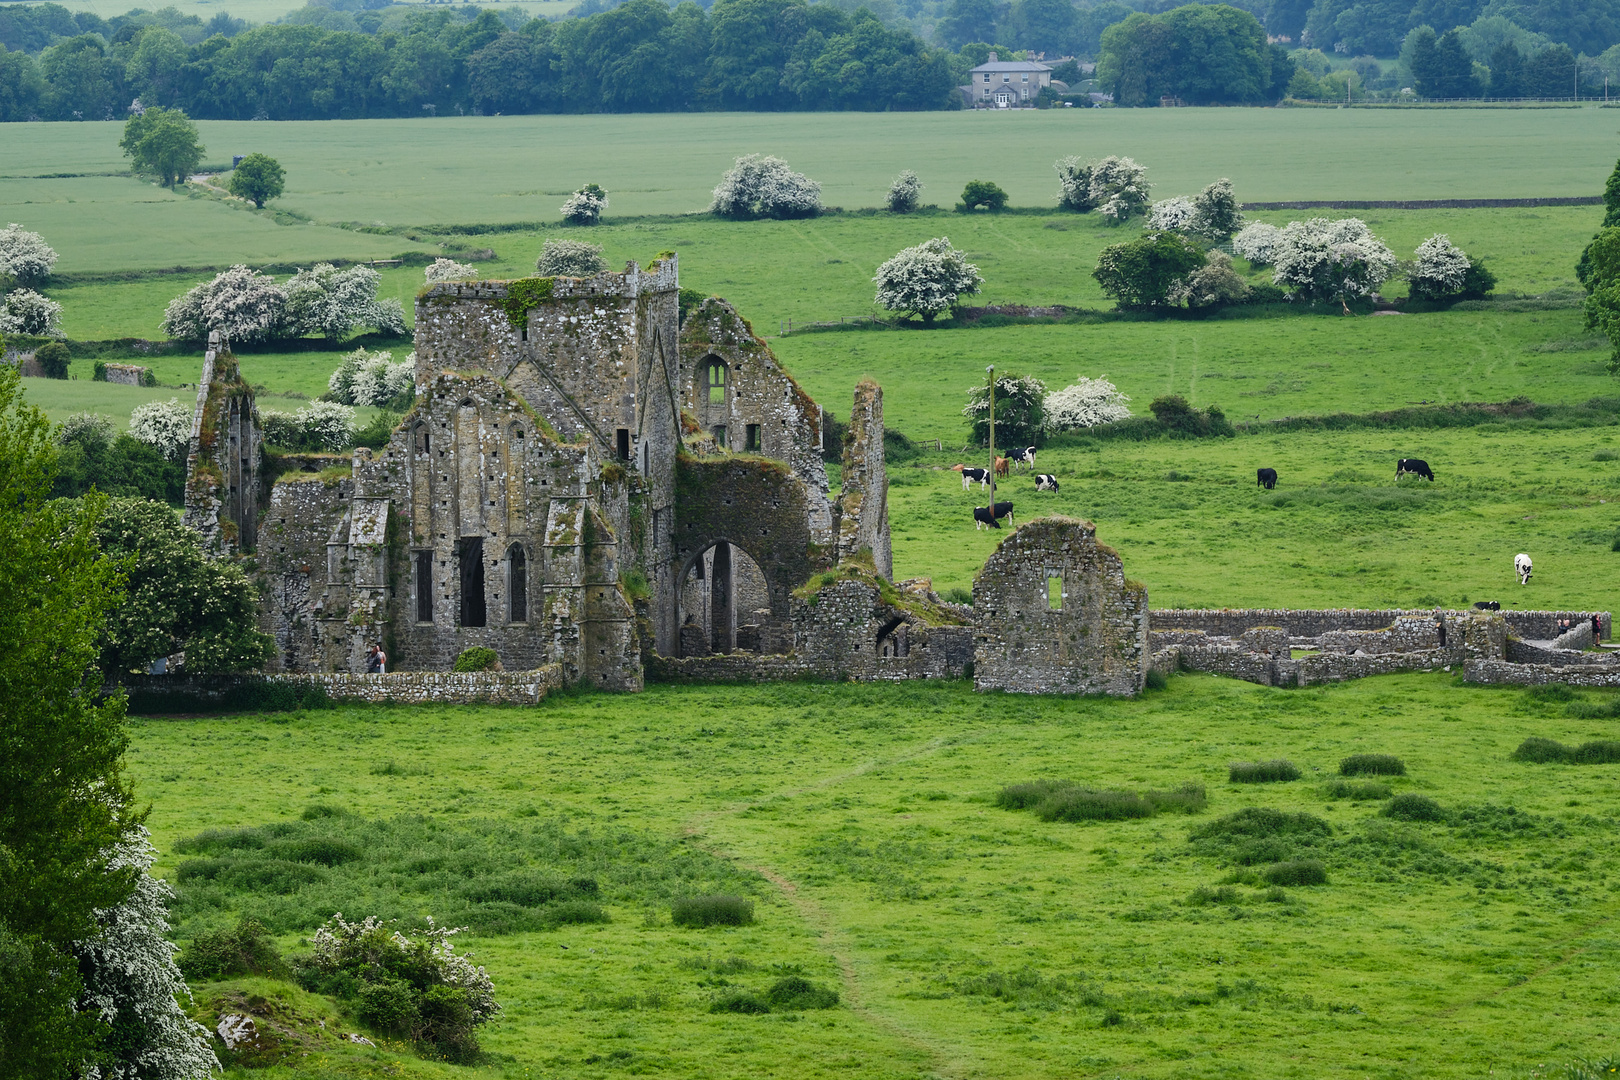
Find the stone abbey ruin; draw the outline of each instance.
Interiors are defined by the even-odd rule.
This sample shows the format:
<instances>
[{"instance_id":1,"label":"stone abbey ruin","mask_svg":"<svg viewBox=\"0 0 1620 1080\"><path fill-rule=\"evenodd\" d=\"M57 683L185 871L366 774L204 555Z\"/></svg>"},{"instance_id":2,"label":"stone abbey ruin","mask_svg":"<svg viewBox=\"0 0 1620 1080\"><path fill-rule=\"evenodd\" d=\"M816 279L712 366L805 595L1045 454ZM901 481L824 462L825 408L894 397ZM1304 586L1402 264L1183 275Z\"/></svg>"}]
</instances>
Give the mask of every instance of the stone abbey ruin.
<instances>
[{"instance_id":1,"label":"stone abbey ruin","mask_svg":"<svg viewBox=\"0 0 1620 1080\"><path fill-rule=\"evenodd\" d=\"M1203 669L1279 687L1458 664L1485 681L1544 681L1578 674L1591 685L1620 685L1620 670L1570 648L1530 646L1519 638L1554 639L1560 618L1590 625L1594 613L1264 612L1149 611L1146 587L1127 578L1120 558L1086 522L1049 515L1010 531L975 579L973 605L943 603L926 578L892 582L881 388L859 384L842 450L841 494L831 497L824 459L824 415L728 302L681 292L675 255L616 274L430 285L415 301L416 402L383 449L347 455L265 455L253 394L217 333L205 356L188 458L186 521L218 556L244 559L262 587L261 626L278 645L270 677L322 681L350 697L372 641L385 645L403 699L462 694L527 701L560 684L637 691L645 682L799 678L908 679L972 676L978 688L1040 693L1135 695L1153 670ZM460 690L441 677L472 646L492 648L507 674L469 678Z\"/></svg>"}]
</instances>

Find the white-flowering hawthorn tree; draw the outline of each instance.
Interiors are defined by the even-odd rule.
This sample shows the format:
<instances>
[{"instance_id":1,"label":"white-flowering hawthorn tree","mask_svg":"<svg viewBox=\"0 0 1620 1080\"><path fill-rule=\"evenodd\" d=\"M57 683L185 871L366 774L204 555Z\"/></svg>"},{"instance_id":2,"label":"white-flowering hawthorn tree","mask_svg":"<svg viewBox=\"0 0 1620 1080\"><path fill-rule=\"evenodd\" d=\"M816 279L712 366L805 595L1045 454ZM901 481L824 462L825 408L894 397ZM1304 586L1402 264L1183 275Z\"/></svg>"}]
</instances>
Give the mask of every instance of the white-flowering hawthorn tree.
<instances>
[{"instance_id":1,"label":"white-flowering hawthorn tree","mask_svg":"<svg viewBox=\"0 0 1620 1080\"><path fill-rule=\"evenodd\" d=\"M473 266L450 259L441 257L436 259L433 263L424 268L425 283L431 285L439 282L450 281L472 280L478 276L478 272Z\"/></svg>"},{"instance_id":2,"label":"white-flowering hawthorn tree","mask_svg":"<svg viewBox=\"0 0 1620 1080\"><path fill-rule=\"evenodd\" d=\"M1243 218L1231 179L1221 178L1205 188L1190 200L1195 213L1190 228L1195 234L1217 242L1224 241L1243 227Z\"/></svg>"},{"instance_id":3,"label":"white-flowering hawthorn tree","mask_svg":"<svg viewBox=\"0 0 1620 1080\"><path fill-rule=\"evenodd\" d=\"M1094 379L1080 375L1076 383L1048 394L1043 403L1044 416L1047 430L1053 432L1073 431L1126 419L1130 417L1129 398L1103 376Z\"/></svg>"},{"instance_id":4,"label":"white-flowering hawthorn tree","mask_svg":"<svg viewBox=\"0 0 1620 1080\"><path fill-rule=\"evenodd\" d=\"M1273 265L1282 231L1276 226L1263 222L1251 222L1243 227L1233 238L1231 244L1234 254L1247 260L1254 266Z\"/></svg>"},{"instance_id":5,"label":"white-flowering hawthorn tree","mask_svg":"<svg viewBox=\"0 0 1620 1080\"><path fill-rule=\"evenodd\" d=\"M137 406L132 410L128 430L131 437L154 448L172 462L184 457L188 447L193 416L193 407L179 403L175 397L165 401L153 401Z\"/></svg>"},{"instance_id":6,"label":"white-flowering hawthorn tree","mask_svg":"<svg viewBox=\"0 0 1620 1080\"><path fill-rule=\"evenodd\" d=\"M710 211L718 216L742 220L760 217L787 219L814 217L822 211L820 185L803 174L792 171L784 160L773 156L749 155L738 158L714 190Z\"/></svg>"},{"instance_id":7,"label":"white-flowering hawthorn tree","mask_svg":"<svg viewBox=\"0 0 1620 1080\"><path fill-rule=\"evenodd\" d=\"M62 305L30 289L18 288L5 295L0 301L0 332L40 337L59 337L64 336L60 325Z\"/></svg>"},{"instance_id":8,"label":"white-flowering hawthorn tree","mask_svg":"<svg viewBox=\"0 0 1620 1080\"><path fill-rule=\"evenodd\" d=\"M1053 164L1058 175L1060 184L1058 198L1060 208L1077 212L1088 212L1096 207L1091 192L1093 165L1088 161L1077 156L1066 156Z\"/></svg>"},{"instance_id":9,"label":"white-flowering hawthorn tree","mask_svg":"<svg viewBox=\"0 0 1620 1080\"><path fill-rule=\"evenodd\" d=\"M570 224L587 226L597 224L609 204L608 193L596 183L589 183L572 193L560 209L563 220Z\"/></svg>"},{"instance_id":10,"label":"white-flowering hawthorn tree","mask_svg":"<svg viewBox=\"0 0 1620 1080\"><path fill-rule=\"evenodd\" d=\"M1447 234L1435 234L1421 243L1415 250L1415 259L1407 275L1411 294L1414 299L1439 300L1460 294L1467 286L1472 261L1464 251L1452 244Z\"/></svg>"},{"instance_id":11,"label":"white-flowering hawthorn tree","mask_svg":"<svg viewBox=\"0 0 1620 1080\"><path fill-rule=\"evenodd\" d=\"M1196 219L1196 211L1192 200L1183 196L1179 196L1153 203L1147 214L1147 227L1153 230L1183 232L1191 231Z\"/></svg>"},{"instance_id":12,"label":"white-flowering hawthorn tree","mask_svg":"<svg viewBox=\"0 0 1620 1080\"><path fill-rule=\"evenodd\" d=\"M887 209L895 213L911 213L919 208L923 184L915 172L909 169L901 172L891 183L886 200Z\"/></svg>"},{"instance_id":13,"label":"white-flowering hawthorn tree","mask_svg":"<svg viewBox=\"0 0 1620 1080\"><path fill-rule=\"evenodd\" d=\"M162 326L172 338L188 341L204 341L212 330L220 330L230 342L257 342L276 338L283 323L287 297L285 290L271 277L239 264L221 272L208 282L201 283L168 304Z\"/></svg>"},{"instance_id":14,"label":"white-flowering hawthorn tree","mask_svg":"<svg viewBox=\"0 0 1620 1080\"><path fill-rule=\"evenodd\" d=\"M572 240L545 240L536 263L536 270L542 276L560 276L582 278L590 277L608 270L608 265L602 254L602 245Z\"/></svg>"},{"instance_id":15,"label":"white-flowering hawthorn tree","mask_svg":"<svg viewBox=\"0 0 1620 1080\"><path fill-rule=\"evenodd\" d=\"M1150 205L1151 184L1146 179L1146 168L1129 157L1110 156L1092 165L1089 194L1092 203L1110 224L1122 224L1132 217L1144 214Z\"/></svg>"},{"instance_id":16,"label":"white-flowering hawthorn tree","mask_svg":"<svg viewBox=\"0 0 1620 1080\"><path fill-rule=\"evenodd\" d=\"M414 394L415 352L399 363L393 362L391 353L385 350L370 352L361 348L345 356L329 379L329 394L337 403L354 406L404 407Z\"/></svg>"},{"instance_id":17,"label":"white-flowering hawthorn tree","mask_svg":"<svg viewBox=\"0 0 1620 1080\"><path fill-rule=\"evenodd\" d=\"M23 282L36 282L49 276L58 258L57 252L48 245L40 234L26 230L16 223L10 223L4 230L0 230L0 275L7 275Z\"/></svg>"},{"instance_id":18,"label":"white-flowering hawthorn tree","mask_svg":"<svg viewBox=\"0 0 1620 1080\"><path fill-rule=\"evenodd\" d=\"M283 285L286 296L283 336L300 337L316 334L333 341L343 339L362 327L375 327L380 333L403 337L406 333L402 310L397 299L378 300L376 293L382 276L372 267L356 264L340 270L330 263L321 263L297 273Z\"/></svg>"},{"instance_id":19,"label":"white-flowering hawthorn tree","mask_svg":"<svg viewBox=\"0 0 1620 1080\"><path fill-rule=\"evenodd\" d=\"M1388 247L1374 235L1361 220L1353 218L1334 220L1319 218L1301 222L1291 222L1282 230L1275 259L1274 283L1290 292L1294 298L1318 301L1338 301L1348 314L1348 300L1367 296L1375 291L1394 274L1397 262Z\"/></svg>"},{"instance_id":20,"label":"white-flowering hawthorn tree","mask_svg":"<svg viewBox=\"0 0 1620 1080\"><path fill-rule=\"evenodd\" d=\"M888 310L921 316L925 323L932 322L938 315L955 307L962 296L978 292L983 282L976 266L966 261L965 254L952 246L947 237L940 237L901 251L881 265L873 279L877 286L876 302Z\"/></svg>"}]
</instances>

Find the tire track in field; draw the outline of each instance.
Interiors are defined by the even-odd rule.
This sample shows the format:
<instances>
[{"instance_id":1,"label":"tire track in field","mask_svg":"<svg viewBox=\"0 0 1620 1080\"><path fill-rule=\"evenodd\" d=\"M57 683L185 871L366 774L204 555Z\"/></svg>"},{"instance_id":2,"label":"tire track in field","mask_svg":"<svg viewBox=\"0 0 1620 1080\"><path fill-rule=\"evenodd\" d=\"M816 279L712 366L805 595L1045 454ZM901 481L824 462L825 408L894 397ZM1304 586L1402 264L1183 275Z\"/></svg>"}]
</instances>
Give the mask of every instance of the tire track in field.
<instances>
[{"instance_id":1,"label":"tire track in field","mask_svg":"<svg viewBox=\"0 0 1620 1080\"><path fill-rule=\"evenodd\" d=\"M869 760L843 772L768 795L734 803L726 807L693 815L683 827L683 833L692 838L702 850L759 874L774 885L804 923L816 931L821 947L839 967L843 1001L861 1018L926 1055L933 1076L950 1077L974 1075L971 1066L957 1065L929 1035L915 1030L869 1004L853 958L853 949L831 910L803 893L793 878L762 862L744 857L708 834L706 825L718 819L735 816L769 799L791 797L830 788L886 767L929 756L944 748L978 740L989 732L974 732L965 736L935 737L905 753L882 759Z\"/></svg>"}]
</instances>

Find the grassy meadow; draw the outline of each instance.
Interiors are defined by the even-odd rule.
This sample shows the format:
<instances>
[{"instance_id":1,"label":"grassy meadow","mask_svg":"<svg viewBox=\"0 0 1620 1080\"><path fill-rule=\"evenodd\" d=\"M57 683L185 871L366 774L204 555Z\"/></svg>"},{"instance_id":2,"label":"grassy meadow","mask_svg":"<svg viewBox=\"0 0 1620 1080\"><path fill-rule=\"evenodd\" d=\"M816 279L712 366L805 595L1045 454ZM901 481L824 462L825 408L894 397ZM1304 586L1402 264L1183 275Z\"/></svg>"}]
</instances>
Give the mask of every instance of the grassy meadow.
<instances>
[{"instance_id":1,"label":"grassy meadow","mask_svg":"<svg viewBox=\"0 0 1620 1080\"><path fill-rule=\"evenodd\" d=\"M1575 742L1616 737L1614 720L1579 720L1580 708L1514 691L1465 688L1439 673L1385 678L1296 692L1190 675L1135 701L977 695L965 684L651 688L636 697L558 697L537 708L354 709L257 717L133 721L132 767L169 880L179 879L178 937L254 912L282 928L312 925L332 906L393 887L408 922L453 907L457 888L431 876L331 872L282 896L209 890L174 847L200 831L285 823L343 839L429 829L451 838L510 832L508 869L575 873L606 846L641 857L598 874L610 923L479 935L462 941L490 971L506 1013L483 1037L489 1060L477 1075L588 1078L630 1074L717 1077L1520 1077L1536 1064L1609 1051L1620 1004L1614 992L1615 766L1528 765L1507 758L1530 735ZM1043 778L1134 791L1204 785L1207 808L1128 821L1051 821L994 805L1001 787ZM694 931L670 925L668 899L718 856L730 862L725 885L756 903L754 925ZM399 1052L331 1047L260 1075L276 1078L462 1075ZM836 1009L751 1015L712 1012L712 1002L739 990L759 992L787 970L840 991ZM1308 815L1312 836L1276 836L1251 849L1219 839L1248 807ZM1349 799L1333 795L1339 760L1363 751L1398 755L1408 771ZM1303 853L1326 867L1327 885L1268 887L1266 860ZM1304 774L1294 783L1228 784L1228 763L1289 758ZM285 984L200 984L198 1001L298 998ZM1423 794L1445 809L1443 823L1381 817L1390 794ZM552 861L530 855L524 835L562 840ZM279 931L290 951L307 930Z\"/></svg>"}]
</instances>

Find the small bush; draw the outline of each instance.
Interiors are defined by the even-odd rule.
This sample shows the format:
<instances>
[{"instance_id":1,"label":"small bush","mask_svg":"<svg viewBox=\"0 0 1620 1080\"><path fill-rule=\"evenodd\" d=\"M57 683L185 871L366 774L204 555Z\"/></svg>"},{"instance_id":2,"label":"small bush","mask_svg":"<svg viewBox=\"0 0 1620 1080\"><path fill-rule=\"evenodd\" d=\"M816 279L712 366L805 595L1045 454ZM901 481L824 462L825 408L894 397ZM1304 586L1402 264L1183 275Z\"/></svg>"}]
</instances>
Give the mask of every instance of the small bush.
<instances>
[{"instance_id":1,"label":"small bush","mask_svg":"<svg viewBox=\"0 0 1620 1080\"><path fill-rule=\"evenodd\" d=\"M464 650L457 658L453 666L454 672L479 672L499 670L499 659L495 651L489 648L476 646Z\"/></svg>"},{"instance_id":2,"label":"small bush","mask_svg":"<svg viewBox=\"0 0 1620 1080\"><path fill-rule=\"evenodd\" d=\"M268 846L269 853L273 856L294 862L313 863L330 867L363 859L363 853L357 845L341 840L323 837L315 837L281 842Z\"/></svg>"},{"instance_id":3,"label":"small bush","mask_svg":"<svg viewBox=\"0 0 1620 1080\"><path fill-rule=\"evenodd\" d=\"M286 974L286 966L266 927L256 920L243 919L233 928L198 934L180 955L178 962L183 973L191 980L207 980L254 974L281 976Z\"/></svg>"},{"instance_id":4,"label":"small bush","mask_svg":"<svg viewBox=\"0 0 1620 1080\"><path fill-rule=\"evenodd\" d=\"M548 910L551 918L557 925L570 925L607 923L611 921L606 911L599 904L586 900L570 900L557 904Z\"/></svg>"},{"instance_id":5,"label":"small bush","mask_svg":"<svg viewBox=\"0 0 1620 1080\"><path fill-rule=\"evenodd\" d=\"M1549 683L1530 687L1525 692L1527 697L1536 702L1553 703L1566 703L1576 700L1578 696L1572 688L1566 684L1560 683Z\"/></svg>"},{"instance_id":6,"label":"small bush","mask_svg":"<svg viewBox=\"0 0 1620 1080\"><path fill-rule=\"evenodd\" d=\"M1302 774L1298 767L1286 759L1275 759L1270 761L1246 763L1233 763L1229 765L1229 782L1234 783L1254 783L1287 782L1299 779Z\"/></svg>"},{"instance_id":7,"label":"small bush","mask_svg":"<svg viewBox=\"0 0 1620 1080\"><path fill-rule=\"evenodd\" d=\"M407 1034L415 1027L418 1019L417 996L410 985L396 979L364 984L359 992L358 1014L362 1020L376 1029L396 1034Z\"/></svg>"},{"instance_id":8,"label":"small bush","mask_svg":"<svg viewBox=\"0 0 1620 1080\"><path fill-rule=\"evenodd\" d=\"M1044 780L1009 785L1003 788L994 798L994 805L1004 809L1020 810L1032 808L1049 797L1058 789L1065 786L1065 781Z\"/></svg>"},{"instance_id":9,"label":"small bush","mask_svg":"<svg viewBox=\"0 0 1620 1080\"><path fill-rule=\"evenodd\" d=\"M1610 740L1598 740L1584 743L1573 752L1572 758L1577 764L1611 764L1620 763L1620 741Z\"/></svg>"},{"instance_id":10,"label":"small bush","mask_svg":"<svg viewBox=\"0 0 1620 1080\"><path fill-rule=\"evenodd\" d=\"M1197 813L1207 805L1207 795L1202 785L1190 782L1172 791L1153 791L1095 790L1066 781L1045 780L1009 785L996 795L994 803L1005 809L1032 809L1039 820L1073 822L1091 820L1121 820L1146 818L1162 812Z\"/></svg>"},{"instance_id":11,"label":"small bush","mask_svg":"<svg viewBox=\"0 0 1620 1080\"><path fill-rule=\"evenodd\" d=\"M994 182L979 180L970 180L964 188L961 203L957 209L962 212L970 212L982 207L992 212L998 212L1006 207L1008 195Z\"/></svg>"},{"instance_id":12,"label":"small bush","mask_svg":"<svg viewBox=\"0 0 1620 1080\"><path fill-rule=\"evenodd\" d=\"M562 276L580 278L588 278L608 270L608 264L602 256L602 245L572 240L545 240L542 246L542 251L536 261L537 274L546 277Z\"/></svg>"},{"instance_id":13,"label":"small bush","mask_svg":"<svg viewBox=\"0 0 1620 1080\"><path fill-rule=\"evenodd\" d=\"M1446 815L1442 807L1434 800L1425 796L1413 793L1402 793L1394 797L1382 812L1383 816L1408 821L1443 821Z\"/></svg>"},{"instance_id":14,"label":"small bush","mask_svg":"<svg viewBox=\"0 0 1620 1080\"><path fill-rule=\"evenodd\" d=\"M1353 781L1342 779L1334 779L1327 782L1323 788L1324 794L1331 799L1349 798L1354 801L1369 801L1387 799L1391 794L1391 788L1386 784L1370 781Z\"/></svg>"},{"instance_id":15,"label":"small bush","mask_svg":"<svg viewBox=\"0 0 1620 1080\"><path fill-rule=\"evenodd\" d=\"M1291 836L1332 836L1332 827L1327 821L1307 813L1293 813L1267 808L1254 808L1250 807L1220 818L1194 831L1192 835L1194 839L1240 838L1245 839Z\"/></svg>"},{"instance_id":16,"label":"small bush","mask_svg":"<svg viewBox=\"0 0 1620 1080\"><path fill-rule=\"evenodd\" d=\"M1206 906L1214 904L1233 905L1239 903L1239 893L1234 887L1227 885L1212 889L1206 886L1198 886L1189 897L1187 903L1192 906Z\"/></svg>"},{"instance_id":17,"label":"small bush","mask_svg":"<svg viewBox=\"0 0 1620 1080\"><path fill-rule=\"evenodd\" d=\"M702 928L719 925L751 925L754 921L754 906L752 901L733 895L712 895L676 900L672 906L672 921L676 926Z\"/></svg>"},{"instance_id":18,"label":"small bush","mask_svg":"<svg viewBox=\"0 0 1620 1080\"><path fill-rule=\"evenodd\" d=\"M1145 679L1145 688L1149 690L1160 691L1167 689L1168 685L1168 679L1164 673L1151 668L1147 673Z\"/></svg>"},{"instance_id":19,"label":"small bush","mask_svg":"<svg viewBox=\"0 0 1620 1080\"><path fill-rule=\"evenodd\" d=\"M716 999L710 1007L711 1013L763 1014L770 1012L770 1005L753 993L742 990L733 990Z\"/></svg>"},{"instance_id":20,"label":"small bush","mask_svg":"<svg viewBox=\"0 0 1620 1080\"><path fill-rule=\"evenodd\" d=\"M1350 755L1341 761L1339 769L1340 774L1345 776L1362 775L1406 775L1406 767L1403 761L1394 755L1384 754L1363 753Z\"/></svg>"},{"instance_id":21,"label":"small bush","mask_svg":"<svg viewBox=\"0 0 1620 1080\"><path fill-rule=\"evenodd\" d=\"M1295 859L1268 866L1261 875L1270 884L1277 886L1295 886L1324 885L1328 883L1325 867L1318 859Z\"/></svg>"},{"instance_id":22,"label":"small bush","mask_svg":"<svg viewBox=\"0 0 1620 1080\"><path fill-rule=\"evenodd\" d=\"M66 344L54 341L46 344L38 349L35 354L35 358L46 378L57 379L67 379L72 354Z\"/></svg>"},{"instance_id":23,"label":"small bush","mask_svg":"<svg viewBox=\"0 0 1620 1080\"><path fill-rule=\"evenodd\" d=\"M827 1009L838 1005L839 997L837 991L797 976L788 976L779 980L767 991L766 998L772 1008L783 1010Z\"/></svg>"},{"instance_id":24,"label":"small bush","mask_svg":"<svg viewBox=\"0 0 1620 1080\"><path fill-rule=\"evenodd\" d=\"M1539 763L1567 762L1571 760L1572 750L1558 741L1540 737L1528 737L1510 754L1510 760L1522 762Z\"/></svg>"}]
</instances>

